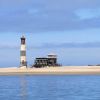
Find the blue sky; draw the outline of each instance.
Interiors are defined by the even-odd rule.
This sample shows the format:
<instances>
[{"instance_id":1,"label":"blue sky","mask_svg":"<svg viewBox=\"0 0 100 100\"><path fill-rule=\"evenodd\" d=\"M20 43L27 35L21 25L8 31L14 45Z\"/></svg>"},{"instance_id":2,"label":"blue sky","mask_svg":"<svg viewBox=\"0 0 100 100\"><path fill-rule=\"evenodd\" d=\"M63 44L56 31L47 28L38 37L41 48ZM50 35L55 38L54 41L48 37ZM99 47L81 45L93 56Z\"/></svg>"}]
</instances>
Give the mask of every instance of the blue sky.
<instances>
[{"instance_id":1,"label":"blue sky","mask_svg":"<svg viewBox=\"0 0 100 100\"><path fill-rule=\"evenodd\" d=\"M34 58L37 57L43 57L52 52L56 53L58 56L58 62L63 64L64 65L81 65L96 64L100 64L100 11L100 0L48 0L0 0L0 67L19 66L20 48L20 38L24 32L27 39L27 56L28 64L30 65L34 63Z\"/></svg>"}]
</instances>

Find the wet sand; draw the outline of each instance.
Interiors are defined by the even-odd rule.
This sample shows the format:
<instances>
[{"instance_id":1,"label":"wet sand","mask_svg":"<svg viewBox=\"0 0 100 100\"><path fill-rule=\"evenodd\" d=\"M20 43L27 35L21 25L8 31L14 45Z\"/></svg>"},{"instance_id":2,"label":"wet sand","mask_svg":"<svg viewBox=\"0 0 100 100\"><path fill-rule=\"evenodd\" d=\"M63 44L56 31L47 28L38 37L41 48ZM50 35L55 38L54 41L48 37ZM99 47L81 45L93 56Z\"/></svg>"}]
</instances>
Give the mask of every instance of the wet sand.
<instances>
[{"instance_id":1,"label":"wet sand","mask_svg":"<svg viewBox=\"0 0 100 100\"><path fill-rule=\"evenodd\" d=\"M99 75L100 73L100 66L65 66L61 67L57 67L43 68L15 68L17 67L11 68L0 68L0 75L88 75L88 74L92 75L96 74L94 75Z\"/></svg>"}]
</instances>

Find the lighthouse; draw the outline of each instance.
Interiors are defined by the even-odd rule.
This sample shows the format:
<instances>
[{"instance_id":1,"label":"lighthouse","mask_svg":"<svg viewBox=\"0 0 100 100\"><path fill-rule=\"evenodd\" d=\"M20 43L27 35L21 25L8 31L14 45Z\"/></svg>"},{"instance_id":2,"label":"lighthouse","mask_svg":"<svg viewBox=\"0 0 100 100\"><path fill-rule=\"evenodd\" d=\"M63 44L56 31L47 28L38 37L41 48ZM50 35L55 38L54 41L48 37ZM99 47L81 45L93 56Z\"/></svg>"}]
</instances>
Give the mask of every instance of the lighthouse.
<instances>
[{"instance_id":1,"label":"lighthouse","mask_svg":"<svg viewBox=\"0 0 100 100\"><path fill-rule=\"evenodd\" d=\"M20 68L26 68L27 67L26 54L26 39L24 35L21 37L21 43L20 56Z\"/></svg>"}]
</instances>

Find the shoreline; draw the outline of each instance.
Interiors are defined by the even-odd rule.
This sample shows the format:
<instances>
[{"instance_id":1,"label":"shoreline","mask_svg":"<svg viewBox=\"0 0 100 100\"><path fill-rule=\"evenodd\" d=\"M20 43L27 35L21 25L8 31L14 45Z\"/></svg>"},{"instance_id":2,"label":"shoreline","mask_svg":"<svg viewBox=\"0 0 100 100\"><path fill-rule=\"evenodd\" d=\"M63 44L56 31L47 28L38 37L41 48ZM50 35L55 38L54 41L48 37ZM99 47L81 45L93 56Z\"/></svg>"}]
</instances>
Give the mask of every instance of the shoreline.
<instances>
[{"instance_id":1,"label":"shoreline","mask_svg":"<svg viewBox=\"0 0 100 100\"><path fill-rule=\"evenodd\" d=\"M100 75L100 66L64 66L60 67L55 67L41 68L9 68L11 67L7 68L0 68L0 75Z\"/></svg>"}]
</instances>

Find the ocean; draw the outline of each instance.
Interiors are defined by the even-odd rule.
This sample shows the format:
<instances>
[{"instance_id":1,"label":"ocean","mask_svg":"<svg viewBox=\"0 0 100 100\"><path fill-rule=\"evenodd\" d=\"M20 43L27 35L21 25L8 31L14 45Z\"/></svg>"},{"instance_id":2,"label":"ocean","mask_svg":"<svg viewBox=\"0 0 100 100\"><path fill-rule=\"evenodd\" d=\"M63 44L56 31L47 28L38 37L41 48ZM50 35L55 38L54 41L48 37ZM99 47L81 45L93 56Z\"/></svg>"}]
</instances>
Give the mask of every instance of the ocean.
<instances>
[{"instance_id":1,"label":"ocean","mask_svg":"<svg viewBox=\"0 0 100 100\"><path fill-rule=\"evenodd\" d=\"M98 75L54 75L34 75L32 76L0 76L0 100L100 100L100 76Z\"/></svg>"}]
</instances>

